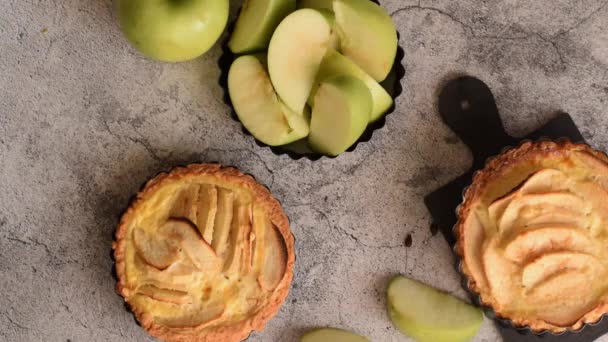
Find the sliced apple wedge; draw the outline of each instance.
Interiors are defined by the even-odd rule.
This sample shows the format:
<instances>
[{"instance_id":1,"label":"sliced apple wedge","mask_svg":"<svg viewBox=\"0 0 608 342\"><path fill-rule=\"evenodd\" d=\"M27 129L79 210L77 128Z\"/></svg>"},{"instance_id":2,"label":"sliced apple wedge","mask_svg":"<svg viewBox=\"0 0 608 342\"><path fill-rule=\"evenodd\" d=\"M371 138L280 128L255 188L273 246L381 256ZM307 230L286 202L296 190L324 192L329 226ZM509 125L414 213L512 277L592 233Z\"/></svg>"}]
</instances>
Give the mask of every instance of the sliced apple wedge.
<instances>
[{"instance_id":1,"label":"sliced apple wedge","mask_svg":"<svg viewBox=\"0 0 608 342\"><path fill-rule=\"evenodd\" d=\"M201 271L212 273L217 272L221 267L221 260L216 254L210 245L206 243L195 227L189 221L177 219L170 219L159 229L159 233L166 236L170 239L174 239L178 241L183 248L183 250L188 256L194 265Z\"/></svg>"},{"instance_id":2,"label":"sliced apple wedge","mask_svg":"<svg viewBox=\"0 0 608 342\"><path fill-rule=\"evenodd\" d=\"M266 55L259 54L239 57L233 63L229 71L228 80L228 87L231 100L236 113L240 121L251 134L259 140L271 146L284 145L307 136L309 132L308 123L302 114L294 112L282 103L275 92L265 67Z\"/></svg>"},{"instance_id":3,"label":"sliced apple wedge","mask_svg":"<svg viewBox=\"0 0 608 342\"><path fill-rule=\"evenodd\" d=\"M528 290L532 289L545 281L551 280L552 277L558 274L563 273L569 270L586 269L581 272L588 272L591 274L601 274L600 261L595 257L589 254L572 252L557 252L543 255L539 257L525 266L522 272L522 285Z\"/></svg>"},{"instance_id":4,"label":"sliced apple wedge","mask_svg":"<svg viewBox=\"0 0 608 342\"><path fill-rule=\"evenodd\" d=\"M398 43L397 32L390 16L382 7L369 0L334 0L333 6L338 34L340 39L340 47L343 54L351 59L376 80L381 81L385 79L390 71L395 59Z\"/></svg>"},{"instance_id":5,"label":"sliced apple wedge","mask_svg":"<svg viewBox=\"0 0 608 342\"><path fill-rule=\"evenodd\" d=\"M324 81L320 85L315 98L311 121L311 131L308 139L310 147L318 152L334 156L343 152L351 146L361 135L369 123L372 106L372 99L370 91L363 82L353 76L338 76Z\"/></svg>"},{"instance_id":6,"label":"sliced apple wedge","mask_svg":"<svg viewBox=\"0 0 608 342\"><path fill-rule=\"evenodd\" d=\"M156 300L176 304L186 304L191 302L191 299L187 292L180 291L161 288L157 287L153 285L144 285L138 289L138 293L142 294Z\"/></svg>"},{"instance_id":7,"label":"sliced apple wedge","mask_svg":"<svg viewBox=\"0 0 608 342\"><path fill-rule=\"evenodd\" d=\"M334 328L322 328L313 330L305 334L301 337L300 342L368 342L370 341L366 338L348 331Z\"/></svg>"},{"instance_id":8,"label":"sliced apple wedge","mask_svg":"<svg viewBox=\"0 0 608 342\"><path fill-rule=\"evenodd\" d=\"M197 210L197 202L199 190L199 185L190 185L182 189L175 200L173 207L170 212L169 216L176 218L184 218L189 220L194 223L196 222Z\"/></svg>"},{"instance_id":9,"label":"sliced apple wedge","mask_svg":"<svg viewBox=\"0 0 608 342\"><path fill-rule=\"evenodd\" d=\"M296 4L296 0L245 0L238 18L232 35L228 44L231 51L236 54L240 54L263 50L267 48L272 35L275 29L282 19L295 10Z\"/></svg>"},{"instance_id":10,"label":"sliced apple wedge","mask_svg":"<svg viewBox=\"0 0 608 342\"><path fill-rule=\"evenodd\" d=\"M298 113L303 113L307 98L308 98L321 62L328 48L335 44L332 29L332 21L331 14L311 9L300 9L287 16L276 29L270 41L268 52L268 69L273 86L281 99L289 108Z\"/></svg>"},{"instance_id":11,"label":"sliced apple wedge","mask_svg":"<svg viewBox=\"0 0 608 342\"><path fill-rule=\"evenodd\" d=\"M318 89L319 84L324 80L333 77L343 75L353 76L364 82L368 88L372 96L372 108L370 122L377 120L388 110L393 103L393 100L386 90L373 78L364 71L356 64L352 61L333 49L329 49L322 61L308 101L309 106L314 106L314 98Z\"/></svg>"},{"instance_id":12,"label":"sliced apple wedge","mask_svg":"<svg viewBox=\"0 0 608 342\"><path fill-rule=\"evenodd\" d=\"M212 185L201 185L198 200L197 220L196 223L198 230L208 244L212 243L215 219L217 211L217 188Z\"/></svg>"},{"instance_id":13,"label":"sliced apple wedge","mask_svg":"<svg viewBox=\"0 0 608 342\"><path fill-rule=\"evenodd\" d=\"M221 188L218 191L218 207L213 235L212 246L215 252L218 256L223 257L226 249L232 221L233 220L234 200L235 197L233 192L227 189Z\"/></svg>"},{"instance_id":14,"label":"sliced apple wedge","mask_svg":"<svg viewBox=\"0 0 608 342\"><path fill-rule=\"evenodd\" d=\"M178 328L186 328L195 327L198 329L202 329L213 324L222 318L226 312L226 304L222 302L217 301L208 303L201 309L191 313L191 314L179 317L171 317L173 316L158 318L158 321L169 327Z\"/></svg>"},{"instance_id":15,"label":"sliced apple wedge","mask_svg":"<svg viewBox=\"0 0 608 342\"><path fill-rule=\"evenodd\" d=\"M573 251L583 253L592 253L594 245L592 241L584 229L578 229L574 227L555 225L534 229L527 229L518 234L505 248L504 253L506 257L516 262L521 263L527 260L534 260L540 255L557 251L564 250Z\"/></svg>"},{"instance_id":16,"label":"sliced apple wedge","mask_svg":"<svg viewBox=\"0 0 608 342\"><path fill-rule=\"evenodd\" d=\"M261 273L258 278L258 282L263 289L270 290L274 290L285 274L287 261L287 249L283 237L274 225L271 222L264 233L264 239L263 243L264 249L263 258L264 256L264 262L262 266Z\"/></svg>"},{"instance_id":17,"label":"sliced apple wedge","mask_svg":"<svg viewBox=\"0 0 608 342\"><path fill-rule=\"evenodd\" d=\"M389 314L395 326L403 333L420 342L464 342L472 338L480 328L483 318L481 310L466 303L455 297L414 280L399 276L390 281L387 292L387 301Z\"/></svg>"},{"instance_id":18,"label":"sliced apple wedge","mask_svg":"<svg viewBox=\"0 0 608 342\"><path fill-rule=\"evenodd\" d=\"M178 260L179 256L178 246L170 240L166 240L153 236L142 229L143 228L136 227L133 231L133 242L137 252L144 262L156 268L161 270L165 269Z\"/></svg>"},{"instance_id":19,"label":"sliced apple wedge","mask_svg":"<svg viewBox=\"0 0 608 342\"><path fill-rule=\"evenodd\" d=\"M315 9L319 10L320 9L324 10L333 11L333 0L298 0L297 5L298 9L307 8Z\"/></svg>"}]
</instances>

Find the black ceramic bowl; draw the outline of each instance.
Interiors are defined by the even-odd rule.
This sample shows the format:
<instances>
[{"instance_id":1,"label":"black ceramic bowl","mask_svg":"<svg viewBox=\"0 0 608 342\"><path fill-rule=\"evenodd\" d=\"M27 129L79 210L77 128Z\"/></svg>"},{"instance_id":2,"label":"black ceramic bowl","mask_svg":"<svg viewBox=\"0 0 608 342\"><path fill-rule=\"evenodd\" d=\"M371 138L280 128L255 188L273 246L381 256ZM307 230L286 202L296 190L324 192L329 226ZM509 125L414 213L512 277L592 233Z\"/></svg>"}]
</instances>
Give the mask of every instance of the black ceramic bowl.
<instances>
[{"instance_id":1,"label":"black ceramic bowl","mask_svg":"<svg viewBox=\"0 0 608 342\"><path fill-rule=\"evenodd\" d=\"M393 100L393 104L382 117L369 125L361 136L352 146L347 149L347 152L353 152L359 143L369 141L372 137L374 131L383 127L386 122L386 116L395 111L395 101L402 92L401 80L405 74L405 69L402 63L404 52L400 45L398 47L394 63L386 79L379 84L390 94ZM228 47L228 42L234 29L236 19L229 25L227 38L222 43L222 54L218 62L220 72L219 83L223 90L223 100L231 109L230 117L240 123L232 105L229 94L227 84L229 68L238 55L233 54ZM302 158L306 158L312 161L317 160L323 157L334 158L334 157L316 153L309 149L304 139L284 146L270 146L254 138L256 143L259 147L268 147L275 155L287 155L294 160ZM242 129L245 134L253 137L243 125ZM369 0L378 4L377 0ZM400 37L399 32L397 32L398 39Z\"/></svg>"}]
</instances>

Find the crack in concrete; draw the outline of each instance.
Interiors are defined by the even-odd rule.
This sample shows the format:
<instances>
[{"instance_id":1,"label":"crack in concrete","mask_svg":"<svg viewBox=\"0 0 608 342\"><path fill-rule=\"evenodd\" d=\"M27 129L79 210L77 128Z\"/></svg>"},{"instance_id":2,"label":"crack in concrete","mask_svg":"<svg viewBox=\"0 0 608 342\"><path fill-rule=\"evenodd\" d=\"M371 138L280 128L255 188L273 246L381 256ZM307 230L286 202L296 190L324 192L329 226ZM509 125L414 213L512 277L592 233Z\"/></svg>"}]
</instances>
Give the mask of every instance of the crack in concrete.
<instances>
[{"instance_id":1,"label":"crack in concrete","mask_svg":"<svg viewBox=\"0 0 608 342\"><path fill-rule=\"evenodd\" d=\"M537 32L529 32L523 31L527 34L516 36L488 35L477 34L472 26L464 22L453 15L440 9L434 7L422 6L419 1L418 5L413 5L402 7L389 14L392 17L402 12L405 12L413 10L425 10L437 13L448 18L452 21L458 24L468 31L470 35L476 38L487 39L512 40L525 40L535 36L544 42L548 43L556 53L563 68L565 68L567 64L564 56L555 40L568 33L576 29L584 24L608 6L608 1L605 2L586 16L572 26L549 38L545 37L541 34Z\"/></svg>"},{"instance_id":2,"label":"crack in concrete","mask_svg":"<svg viewBox=\"0 0 608 342\"><path fill-rule=\"evenodd\" d=\"M157 154L152 146L142 137L140 133L136 133L141 136L140 138L136 138L129 136L121 136L117 134L111 130L108 123L105 119L100 119L105 129L109 134L113 136L119 140L125 138L132 142L141 146L147 151L154 160L161 163L163 159ZM168 157L170 157L173 153L172 151Z\"/></svg>"},{"instance_id":3,"label":"crack in concrete","mask_svg":"<svg viewBox=\"0 0 608 342\"><path fill-rule=\"evenodd\" d=\"M562 36L578 28L587 22L592 18L598 13L608 6L608 1L606 1L603 3L596 9L569 28L557 34L552 37L554 39L558 37Z\"/></svg>"},{"instance_id":4,"label":"crack in concrete","mask_svg":"<svg viewBox=\"0 0 608 342\"><path fill-rule=\"evenodd\" d=\"M4 315L11 324L22 330L28 330L31 328L22 325L14 321L8 314L4 314Z\"/></svg>"},{"instance_id":5,"label":"crack in concrete","mask_svg":"<svg viewBox=\"0 0 608 342\"><path fill-rule=\"evenodd\" d=\"M355 243L360 245L364 247L375 249L389 249L402 248L404 244L392 245L378 245L368 244L364 242L353 234L348 232L343 228L338 225L333 225L327 214L318 209L314 208L310 208L319 214L326 222L329 228L334 228L343 235L352 239Z\"/></svg>"},{"instance_id":6,"label":"crack in concrete","mask_svg":"<svg viewBox=\"0 0 608 342\"><path fill-rule=\"evenodd\" d=\"M43 247L48 255L52 255L52 254L49 247L44 243L43 243L38 240L31 239L27 240L23 240L15 237L7 236L7 240L19 243L25 245L32 246Z\"/></svg>"},{"instance_id":7,"label":"crack in concrete","mask_svg":"<svg viewBox=\"0 0 608 342\"><path fill-rule=\"evenodd\" d=\"M60 300L61 305L64 307L64 308L76 322L84 328L87 329L89 329L89 327L79 319L78 318L74 316L73 312L72 312L67 304L62 300Z\"/></svg>"}]
</instances>

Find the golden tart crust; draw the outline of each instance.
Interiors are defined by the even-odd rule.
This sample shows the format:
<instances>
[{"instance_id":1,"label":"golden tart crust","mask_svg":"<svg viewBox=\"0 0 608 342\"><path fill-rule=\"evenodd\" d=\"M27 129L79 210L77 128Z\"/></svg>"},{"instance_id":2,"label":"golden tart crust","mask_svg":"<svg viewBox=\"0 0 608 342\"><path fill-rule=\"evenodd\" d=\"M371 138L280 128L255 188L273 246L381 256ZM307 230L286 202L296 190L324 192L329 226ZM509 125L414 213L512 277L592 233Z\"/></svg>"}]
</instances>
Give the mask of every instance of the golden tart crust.
<instances>
[{"instance_id":1,"label":"golden tart crust","mask_svg":"<svg viewBox=\"0 0 608 342\"><path fill-rule=\"evenodd\" d=\"M118 279L117 290L123 297L144 329L153 336L169 341L223 342L244 340L253 330L262 330L267 322L276 314L287 296L293 274L294 258L294 240L289 228L289 222L279 203L266 188L247 175L232 167L222 167L217 164L191 164L159 175L147 182L123 215L117 229L113 246Z\"/></svg>"},{"instance_id":2,"label":"golden tart crust","mask_svg":"<svg viewBox=\"0 0 608 342\"><path fill-rule=\"evenodd\" d=\"M492 308L499 317L510 320L517 326L526 326L535 331L550 331L555 333L582 328L587 323L596 323L608 310L608 156L583 144L576 144L566 141L523 142L519 147L507 151L488 162L484 169L475 174L472 184L465 192L463 202L457 211L458 221L454 229L457 236L456 252L461 260L461 270L467 278L469 289L478 295L483 304Z\"/></svg>"}]
</instances>

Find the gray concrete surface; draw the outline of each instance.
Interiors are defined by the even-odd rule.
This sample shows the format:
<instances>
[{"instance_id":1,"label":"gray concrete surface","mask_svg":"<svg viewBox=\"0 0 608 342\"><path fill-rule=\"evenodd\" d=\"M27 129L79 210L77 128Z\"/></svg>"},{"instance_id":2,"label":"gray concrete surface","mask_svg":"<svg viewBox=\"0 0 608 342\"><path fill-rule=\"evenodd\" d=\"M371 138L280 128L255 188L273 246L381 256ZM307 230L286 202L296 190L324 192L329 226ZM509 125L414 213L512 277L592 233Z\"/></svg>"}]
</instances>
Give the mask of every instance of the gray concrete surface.
<instances>
[{"instance_id":1,"label":"gray concrete surface","mask_svg":"<svg viewBox=\"0 0 608 342\"><path fill-rule=\"evenodd\" d=\"M268 185L285 206L297 241L297 265L292 290L286 303L264 331L254 333L248 341L294 341L301 332L313 326L338 326L369 336L374 341L407 341L390 324L385 311L384 291L389 277L400 272L464 297L447 242L429 232L430 217L423 204L422 196L469 168L470 156L462 143L440 121L435 109L437 89L446 78L465 73L484 79L494 91L508 131L522 136L552 117L558 109L571 113L588 141L598 148L608 150L608 2L593 0L382 1L398 25L405 54L406 75L402 82L405 90L385 128L375 133L373 140L334 160L294 161L256 146L228 116L229 109L222 103L216 63L221 51L217 45L203 57L189 63L165 64L147 60L131 48L116 25L110 0L1 0L0 5L0 256L0 341L151 341L124 309L111 277L110 243L118 215L144 180L173 165L200 160L214 160L240 167ZM495 341L498 337L487 320L475 341ZM413 246L404 248L405 235L412 234ZM233 12L241 4L233 2Z\"/></svg>"}]
</instances>

